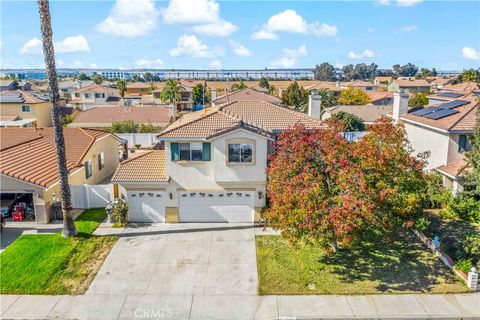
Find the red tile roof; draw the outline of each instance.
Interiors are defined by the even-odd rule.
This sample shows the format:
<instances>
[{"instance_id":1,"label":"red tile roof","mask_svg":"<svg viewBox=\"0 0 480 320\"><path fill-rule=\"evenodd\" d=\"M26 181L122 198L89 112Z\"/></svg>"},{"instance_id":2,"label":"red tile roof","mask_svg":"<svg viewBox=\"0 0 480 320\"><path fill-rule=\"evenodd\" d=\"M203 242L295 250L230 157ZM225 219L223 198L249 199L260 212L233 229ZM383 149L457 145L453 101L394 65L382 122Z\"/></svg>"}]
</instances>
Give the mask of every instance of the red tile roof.
<instances>
[{"instance_id":1,"label":"red tile roof","mask_svg":"<svg viewBox=\"0 0 480 320\"><path fill-rule=\"evenodd\" d=\"M95 124L104 123L123 122L121 121L131 120L137 123L145 123L168 124L172 120L168 109L164 107L105 107L97 107L80 112L72 123L91 124L95 128Z\"/></svg>"},{"instance_id":2,"label":"red tile roof","mask_svg":"<svg viewBox=\"0 0 480 320\"><path fill-rule=\"evenodd\" d=\"M122 163L117 169L112 179L112 182L123 182L127 181L132 182L168 182L170 177L166 174L165 163L165 154L164 150L153 150L142 153L137 156Z\"/></svg>"},{"instance_id":3,"label":"red tile roof","mask_svg":"<svg viewBox=\"0 0 480 320\"><path fill-rule=\"evenodd\" d=\"M264 101L280 105L283 101L279 98L250 88L246 88L232 92L228 94L228 99L226 95L220 97L213 101L216 104L222 104L230 102L239 101Z\"/></svg>"}]
</instances>

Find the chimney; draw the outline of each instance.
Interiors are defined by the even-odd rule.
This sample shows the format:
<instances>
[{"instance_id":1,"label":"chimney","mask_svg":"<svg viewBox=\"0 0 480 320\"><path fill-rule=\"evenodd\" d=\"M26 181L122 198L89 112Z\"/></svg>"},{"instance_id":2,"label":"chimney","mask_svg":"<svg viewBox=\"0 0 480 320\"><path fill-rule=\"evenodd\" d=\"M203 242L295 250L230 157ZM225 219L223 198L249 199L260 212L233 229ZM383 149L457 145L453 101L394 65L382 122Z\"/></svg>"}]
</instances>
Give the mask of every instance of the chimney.
<instances>
[{"instance_id":1,"label":"chimney","mask_svg":"<svg viewBox=\"0 0 480 320\"><path fill-rule=\"evenodd\" d=\"M217 93L216 88L213 88L212 86L211 91L211 105L214 106L215 104L214 102L217 98Z\"/></svg>"},{"instance_id":2,"label":"chimney","mask_svg":"<svg viewBox=\"0 0 480 320\"><path fill-rule=\"evenodd\" d=\"M316 119L320 119L321 115L321 96L316 93L317 92L313 92L309 95L308 104L308 115Z\"/></svg>"},{"instance_id":3,"label":"chimney","mask_svg":"<svg viewBox=\"0 0 480 320\"><path fill-rule=\"evenodd\" d=\"M176 119L176 109L174 104L172 103L170 103L167 108L169 111L170 119L171 117L172 121L173 123Z\"/></svg>"},{"instance_id":4,"label":"chimney","mask_svg":"<svg viewBox=\"0 0 480 320\"><path fill-rule=\"evenodd\" d=\"M401 116L408 113L408 102L409 98L408 94L404 93L394 92L393 95L393 119L396 124L399 121Z\"/></svg>"}]
</instances>

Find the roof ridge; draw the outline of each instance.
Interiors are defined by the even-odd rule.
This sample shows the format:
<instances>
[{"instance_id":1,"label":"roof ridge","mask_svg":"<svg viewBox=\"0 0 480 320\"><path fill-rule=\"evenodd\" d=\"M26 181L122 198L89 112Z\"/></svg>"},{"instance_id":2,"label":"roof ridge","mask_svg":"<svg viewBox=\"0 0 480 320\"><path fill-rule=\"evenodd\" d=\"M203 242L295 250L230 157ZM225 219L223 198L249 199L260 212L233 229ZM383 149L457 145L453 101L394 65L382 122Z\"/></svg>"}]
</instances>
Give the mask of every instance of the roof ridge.
<instances>
[{"instance_id":1,"label":"roof ridge","mask_svg":"<svg viewBox=\"0 0 480 320\"><path fill-rule=\"evenodd\" d=\"M128 159L121 163L119 166L120 168L120 165L123 165L134 160L144 157L144 156L154 152L155 151L160 151L164 152L166 150L150 150L143 152L139 155L135 157Z\"/></svg>"},{"instance_id":2,"label":"roof ridge","mask_svg":"<svg viewBox=\"0 0 480 320\"><path fill-rule=\"evenodd\" d=\"M473 107L472 105L471 109L466 112L449 127L448 130L450 130L454 127L469 114L480 104L480 101L472 101L473 103Z\"/></svg>"},{"instance_id":3,"label":"roof ridge","mask_svg":"<svg viewBox=\"0 0 480 320\"><path fill-rule=\"evenodd\" d=\"M14 145L9 146L3 149L0 148L1 151L3 152L12 148L18 147L24 144L30 143L44 138L44 136L38 135L37 137L27 140L20 142Z\"/></svg>"},{"instance_id":4,"label":"roof ridge","mask_svg":"<svg viewBox=\"0 0 480 320\"><path fill-rule=\"evenodd\" d=\"M199 121L203 119L207 118L214 114L218 113L220 111L217 107L216 110L212 111L209 113L204 114L204 115L197 118L193 119L189 122L186 122L178 126L174 127L172 126L175 122L159 134L159 136L185 126ZM204 110L200 110L196 112L206 112ZM181 118L176 121L183 119Z\"/></svg>"}]
</instances>

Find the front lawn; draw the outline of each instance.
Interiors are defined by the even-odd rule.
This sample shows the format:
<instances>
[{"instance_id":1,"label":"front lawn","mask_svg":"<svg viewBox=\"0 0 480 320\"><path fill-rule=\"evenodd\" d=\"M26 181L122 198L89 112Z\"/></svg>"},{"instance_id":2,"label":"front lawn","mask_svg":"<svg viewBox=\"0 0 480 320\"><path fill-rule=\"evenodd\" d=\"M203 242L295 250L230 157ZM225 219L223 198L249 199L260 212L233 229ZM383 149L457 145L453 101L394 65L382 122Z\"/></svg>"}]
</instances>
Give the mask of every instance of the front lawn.
<instances>
[{"instance_id":1,"label":"front lawn","mask_svg":"<svg viewBox=\"0 0 480 320\"><path fill-rule=\"evenodd\" d=\"M468 292L467 287L436 257L420 242L411 233L404 233L391 243L364 243L355 248L340 251L333 255L327 256L322 248L302 245L295 249L279 236L256 236L259 283L259 294L264 295L336 294L369 294L392 293L451 293Z\"/></svg>"},{"instance_id":2,"label":"front lawn","mask_svg":"<svg viewBox=\"0 0 480 320\"><path fill-rule=\"evenodd\" d=\"M80 294L84 293L93 279L106 257L117 240L117 237L107 236L100 237L91 235L101 221L105 219L104 209L90 209L81 214L75 222L80 236L73 238L63 238L61 234L41 235L24 235L11 244L0 256L0 294Z\"/></svg>"}]
</instances>

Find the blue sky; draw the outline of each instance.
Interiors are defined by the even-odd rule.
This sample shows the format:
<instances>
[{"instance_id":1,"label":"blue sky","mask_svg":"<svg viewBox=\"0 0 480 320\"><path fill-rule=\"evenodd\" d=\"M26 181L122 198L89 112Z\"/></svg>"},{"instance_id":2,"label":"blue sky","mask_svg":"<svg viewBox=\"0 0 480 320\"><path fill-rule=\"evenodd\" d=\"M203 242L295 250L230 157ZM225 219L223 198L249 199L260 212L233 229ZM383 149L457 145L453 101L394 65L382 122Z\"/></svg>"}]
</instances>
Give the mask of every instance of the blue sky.
<instances>
[{"instance_id":1,"label":"blue sky","mask_svg":"<svg viewBox=\"0 0 480 320\"><path fill-rule=\"evenodd\" d=\"M114 1L52 1L51 9L58 67L127 68L184 68L191 69L312 67L316 64L326 61L338 66L351 63L376 63L381 67L390 67L394 64L411 62L421 66L446 70L480 67L480 2L403 0L355 1L238 1L192 0L151 1L147 0L118 0ZM36 1L1 1L0 63L2 68L34 68L42 66L38 12Z\"/></svg>"}]
</instances>

